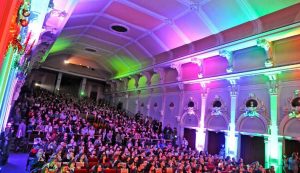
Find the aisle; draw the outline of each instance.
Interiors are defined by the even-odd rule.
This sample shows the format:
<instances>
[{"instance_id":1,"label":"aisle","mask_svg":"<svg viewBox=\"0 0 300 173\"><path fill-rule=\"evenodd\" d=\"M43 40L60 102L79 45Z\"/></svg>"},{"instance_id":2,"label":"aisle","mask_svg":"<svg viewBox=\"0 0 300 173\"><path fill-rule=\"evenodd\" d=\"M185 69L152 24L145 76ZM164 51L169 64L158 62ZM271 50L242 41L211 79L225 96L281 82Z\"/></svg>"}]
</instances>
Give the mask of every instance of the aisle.
<instances>
[{"instance_id":1,"label":"aisle","mask_svg":"<svg viewBox=\"0 0 300 173\"><path fill-rule=\"evenodd\" d=\"M2 172L0 173L27 173L27 171L25 171L27 158L28 158L28 153L11 153L9 156L8 163L4 166Z\"/></svg>"}]
</instances>

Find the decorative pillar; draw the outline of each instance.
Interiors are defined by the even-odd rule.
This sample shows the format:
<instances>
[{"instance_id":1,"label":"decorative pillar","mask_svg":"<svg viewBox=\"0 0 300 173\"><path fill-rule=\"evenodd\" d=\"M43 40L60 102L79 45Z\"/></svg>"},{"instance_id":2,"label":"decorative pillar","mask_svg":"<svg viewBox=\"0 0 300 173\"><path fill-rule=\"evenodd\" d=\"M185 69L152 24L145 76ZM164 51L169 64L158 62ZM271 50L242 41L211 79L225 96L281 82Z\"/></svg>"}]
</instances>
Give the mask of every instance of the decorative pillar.
<instances>
[{"instance_id":1,"label":"decorative pillar","mask_svg":"<svg viewBox=\"0 0 300 173\"><path fill-rule=\"evenodd\" d=\"M232 157L237 158L237 153L238 147L237 149L238 143L238 135L236 135L236 130L235 123L236 117L237 99L237 80L240 78L238 78L227 79L230 83L230 88L229 86L230 92L230 105L231 103L230 110L230 118L229 129L227 134L225 137L225 154L228 156Z\"/></svg>"},{"instance_id":2,"label":"decorative pillar","mask_svg":"<svg viewBox=\"0 0 300 173\"><path fill-rule=\"evenodd\" d=\"M54 93L55 91L55 93L59 93L62 76L62 74L63 73L59 72L57 78L55 89Z\"/></svg>"},{"instance_id":3,"label":"decorative pillar","mask_svg":"<svg viewBox=\"0 0 300 173\"><path fill-rule=\"evenodd\" d=\"M206 82L202 82L200 83L202 88L201 97L201 109L199 127L196 133L196 147L198 151L204 151L206 149L205 146L206 141L205 124L205 118L206 112L207 94L207 84Z\"/></svg>"},{"instance_id":4,"label":"decorative pillar","mask_svg":"<svg viewBox=\"0 0 300 173\"><path fill-rule=\"evenodd\" d=\"M154 90L153 89L152 87L150 90L149 88L149 91L148 102L146 106L147 112L147 116L150 116L150 110L152 102L152 95Z\"/></svg>"},{"instance_id":5,"label":"decorative pillar","mask_svg":"<svg viewBox=\"0 0 300 173\"><path fill-rule=\"evenodd\" d=\"M270 134L268 138L268 145L265 146L266 150L270 151L268 152L270 153L266 153L265 159L269 165L266 166L274 166L276 172L281 173L282 171L282 144L279 140L278 133L278 91L277 74L279 73L274 73L272 74L267 74L267 75L269 79L269 86L270 106L270 121L269 130Z\"/></svg>"},{"instance_id":6,"label":"decorative pillar","mask_svg":"<svg viewBox=\"0 0 300 173\"><path fill-rule=\"evenodd\" d=\"M272 42L268 41L265 39L258 39L257 41L257 45L258 47L262 47L265 51L267 56L265 63L265 67L273 67L274 63L273 62L273 46Z\"/></svg>"},{"instance_id":7,"label":"decorative pillar","mask_svg":"<svg viewBox=\"0 0 300 173\"><path fill-rule=\"evenodd\" d=\"M162 105L160 113L160 120L162 123L163 128L165 125L164 119L165 117L165 112L166 100L166 96L165 87L163 87L163 92Z\"/></svg>"},{"instance_id":8,"label":"decorative pillar","mask_svg":"<svg viewBox=\"0 0 300 173\"><path fill-rule=\"evenodd\" d=\"M135 104L136 102L136 106L134 114L135 112L136 114L139 110L140 106L140 95L141 91L139 89L137 92L137 98Z\"/></svg>"},{"instance_id":9,"label":"decorative pillar","mask_svg":"<svg viewBox=\"0 0 300 173\"><path fill-rule=\"evenodd\" d=\"M87 79L86 78L82 78L81 84L79 92L79 96L81 97L85 95L85 93L86 95L85 90Z\"/></svg>"},{"instance_id":10,"label":"decorative pillar","mask_svg":"<svg viewBox=\"0 0 300 173\"><path fill-rule=\"evenodd\" d=\"M44 74L41 80L41 84L44 85L45 85L46 80L47 76L48 75Z\"/></svg>"},{"instance_id":11,"label":"decorative pillar","mask_svg":"<svg viewBox=\"0 0 300 173\"><path fill-rule=\"evenodd\" d=\"M146 77L147 81L146 84L148 88L151 84L151 79L153 74L152 73L148 71L145 71L140 74L141 75L142 75Z\"/></svg>"},{"instance_id":12,"label":"decorative pillar","mask_svg":"<svg viewBox=\"0 0 300 173\"><path fill-rule=\"evenodd\" d=\"M219 53L219 55L227 59L228 63L228 65L227 70L226 68L227 73L232 73L233 71L233 55L231 51L223 50L222 49Z\"/></svg>"},{"instance_id":13,"label":"decorative pillar","mask_svg":"<svg viewBox=\"0 0 300 173\"><path fill-rule=\"evenodd\" d=\"M90 96L92 89L92 85L89 85L87 91L87 95L89 99L90 97Z\"/></svg>"},{"instance_id":14,"label":"decorative pillar","mask_svg":"<svg viewBox=\"0 0 300 173\"><path fill-rule=\"evenodd\" d=\"M128 107L129 95L127 92L125 95L125 110L128 111Z\"/></svg>"},{"instance_id":15,"label":"decorative pillar","mask_svg":"<svg viewBox=\"0 0 300 173\"><path fill-rule=\"evenodd\" d=\"M179 131L178 129L179 134L178 134L180 138L179 142L180 141L181 144L184 134L184 127L181 121L183 112L184 102L184 95L183 84L178 84L179 90L180 88L179 101L179 109L177 117L179 128L178 127Z\"/></svg>"},{"instance_id":16,"label":"decorative pillar","mask_svg":"<svg viewBox=\"0 0 300 173\"><path fill-rule=\"evenodd\" d=\"M183 64L178 63L174 63L170 65L172 66L171 67L172 69L176 69L177 73L178 73L177 80L177 81L181 81L182 79L182 70L181 65Z\"/></svg>"},{"instance_id":17,"label":"decorative pillar","mask_svg":"<svg viewBox=\"0 0 300 173\"><path fill-rule=\"evenodd\" d=\"M159 74L159 81L160 79L159 83L161 84L164 84L165 78L165 69L163 68L155 68L153 69L155 73Z\"/></svg>"},{"instance_id":18,"label":"decorative pillar","mask_svg":"<svg viewBox=\"0 0 300 173\"><path fill-rule=\"evenodd\" d=\"M133 77L135 80L135 88L138 88L139 86L138 82L139 84L139 80L141 76L140 74L136 74L138 75L134 75Z\"/></svg>"},{"instance_id":19,"label":"decorative pillar","mask_svg":"<svg viewBox=\"0 0 300 173\"><path fill-rule=\"evenodd\" d=\"M96 98L97 102L102 96L102 89L99 85L97 88L97 100Z\"/></svg>"}]
</instances>

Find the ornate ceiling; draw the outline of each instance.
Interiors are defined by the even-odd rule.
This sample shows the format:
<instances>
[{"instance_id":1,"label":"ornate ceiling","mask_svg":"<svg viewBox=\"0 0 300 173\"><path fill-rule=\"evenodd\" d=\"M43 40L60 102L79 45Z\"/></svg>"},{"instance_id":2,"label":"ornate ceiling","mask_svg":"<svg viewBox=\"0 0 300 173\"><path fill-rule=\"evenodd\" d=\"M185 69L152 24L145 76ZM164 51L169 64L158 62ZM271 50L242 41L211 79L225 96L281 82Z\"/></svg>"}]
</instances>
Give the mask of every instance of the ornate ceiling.
<instances>
[{"instance_id":1,"label":"ornate ceiling","mask_svg":"<svg viewBox=\"0 0 300 173\"><path fill-rule=\"evenodd\" d=\"M189 49L194 49L194 42L201 40L246 23L250 21L254 33L265 31L265 26L260 18L267 15L278 13L280 10L294 6L299 5L299 0L229 0L80 0L57 41L52 48L49 56L43 66L59 69L68 68L62 64L66 59L69 63L80 65L94 69L89 72L91 75L108 79L113 76L123 74L149 66L153 65L162 61L167 61L176 58L172 52L181 47L185 46ZM117 32L111 28L115 25L123 26L127 32ZM277 20L273 17L271 23L285 23L281 20ZM235 32L237 31L232 30L228 37L236 37ZM292 18L299 17L299 9ZM292 24L296 19L287 21ZM218 42L222 42L223 38L220 37ZM204 40L202 44L207 44ZM89 51L85 49L94 49Z\"/></svg>"}]
</instances>

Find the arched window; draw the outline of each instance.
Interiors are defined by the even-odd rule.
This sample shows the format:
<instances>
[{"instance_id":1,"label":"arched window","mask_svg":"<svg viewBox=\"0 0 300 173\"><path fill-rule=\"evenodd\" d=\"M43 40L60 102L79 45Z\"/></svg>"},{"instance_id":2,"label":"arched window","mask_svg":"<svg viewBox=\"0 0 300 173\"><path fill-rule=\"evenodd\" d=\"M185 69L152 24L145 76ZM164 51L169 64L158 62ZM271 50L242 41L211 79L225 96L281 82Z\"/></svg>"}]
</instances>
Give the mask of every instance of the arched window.
<instances>
[{"instance_id":1,"label":"arched window","mask_svg":"<svg viewBox=\"0 0 300 173\"><path fill-rule=\"evenodd\" d=\"M158 107L158 105L155 101L154 106L154 108Z\"/></svg>"},{"instance_id":2,"label":"arched window","mask_svg":"<svg viewBox=\"0 0 300 173\"><path fill-rule=\"evenodd\" d=\"M189 107L194 107L194 102L193 101L189 101L188 106Z\"/></svg>"},{"instance_id":3,"label":"arched window","mask_svg":"<svg viewBox=\"0 0 300 173\"><path fill-rule=\"evenodd\" d=\"M300 105L300 97L297 97L293 99L291 103L292 105L292 107L299 107Z\"/></svg>"},{"instance_id":4,"label":"arched window","mask_svg":"<svg viewBox=\"0 0 300 173\"><path fill-rule=\"evenodd\" d=\"M221 101L217 100L216 99L213 103L213 107L216 108L216 107L220 108L222 105Z\"/></svg>"},{"instance_id":5,"label":"arched window","mask_svg":"<svg viewBox=\"0 0 300 173\"><path fill-rule=\"evenodd\" d=\"M246 103L246 107L257 107L258 106L258 102L254 99L249 99Z\"/></svg>"},{"instance_id":6,"label":"arched window","mask_svg":"<svg viewBox=\"0 0 300 173\"><path fill-rule=\"evenodd\" d=\"M174 106L175 106L173 102L172 101L169 105L170 108L174 108Z\"/></svg>"}]
</instances>

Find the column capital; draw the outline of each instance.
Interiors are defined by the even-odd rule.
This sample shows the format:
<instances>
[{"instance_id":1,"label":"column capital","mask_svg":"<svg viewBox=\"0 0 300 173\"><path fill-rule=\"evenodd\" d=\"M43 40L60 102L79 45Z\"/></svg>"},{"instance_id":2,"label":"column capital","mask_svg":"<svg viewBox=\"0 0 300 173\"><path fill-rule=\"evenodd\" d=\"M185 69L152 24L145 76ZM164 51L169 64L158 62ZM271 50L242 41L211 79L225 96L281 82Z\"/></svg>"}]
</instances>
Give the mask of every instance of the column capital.
<instances>
[{"instance_id":1,"label":"column capital","mask_svg":"<svg viewBox=\"0 0 300 173\"><path fill-rule=\"evenodd\" d=\"M127 77L123 78L118 79L123 83L123 90L127 90L129 80L131 80Z\"/></svg>"},{"instance_id":2,"label":"column capital","mask_svg":"<svg viewBox=\"0 0 300 173\"><path fill-rule=\"evenodd\" d=\"M227 59L228 63L228 65L227 70L226 68L227 73L232 73L233 71L233 56L232 51L222 50L219 51L219 56L221 56Z\"/></svg>"},{"instance_id":3,"label":"column capital","mask_svg":"<svg viewBox=\"0 0 300 173\"><path fill-rule=\"evenodd\" d=\"M164 84L165 76L165 69L163 68L154 68L153 71L158 74L159 74L160 79L159 77L161 85L163 82Z\"/></svg>"},{"instance_id":4,"label":"column capital","mask_svg":"<svg viewBox=\"0 0 300 173\"><path fill-rule=\"evenodd\" d=\"M267 55L267 58L265 62L265 67L272 67L274 65L273 58L273 53L272 55L273 47L273 42L267 40L263 38L259 39L257 39L257 45L258 47L262 47L265 51Z\"/></svg>"},{"instance_id":5,"label":"column capital","mask_svg":"<svg viewBox=\"0 0 300 173\"><path fill-rule=\"evenodd\" d=\"M280 74L280 72L276 72L274 73L270 73L264 74L268 77L269 81L269 91L270 95L277 95L278 93L278 74Z\"/></svg>"},{"instance_id":6,"label":"column capital","mask_svg":"<svg viewBox=\"0 0 300 173\"><path fill-rule=\"evenodd\" d=\"M147 80L146 84L148 85L146 86L150 86L151 84L151 80L153 73L152 73L148 71L144 71L139 74L145 76Z\"/></svg>"},{"instance_id":7,"label":"column capital","mask_svg":"<svg viewBox=\"0 0 300 173\"><path fill-rule=\"evenodd\" d=\"M135 87L138 88L138 83L141 76L141 74L134 74L136 75L132 75L131 78L135 79Z\"/></svg>"},{"instance_id":8,"label":"column capital","mask_svg":"<svg viewBox=\"0 0 300 173\"><path fill-rule=\"evenodd\" d=\"M184 84L183 83L179 83L178 86L181 92L182 91L184 90Z\"/></svg>"},{"instance_id":9,"label":"column capital","mask_svg":"<svg viewBox=\"0 0 300 173\"><path fill-rule=\"evenodd\" d=\"M202 90L201 95L205 97L207 96L208 89L207 85L211 82L205 81L204 81L200 82L200 83Z\"/></svg>"},{"instance_id":10,"label":"column capital","mask_svg":"<svg viewBox=\"0 0 300 173\"><path fill-rule=\"evenodd\" d=\"M230 91L230 95L232 96L236 96L238 91L237 81L239 80L239 77L235 77L237 78L232 78L226 79L229 81L230 85L229 87Z\"/></svg>"},{"instance_id":11,"label":"column capital","mask_svg":"<svg viewBox=\"0 0 300 173\"><path fill-rule=\"evenodd\" d=\"M177 81L181 81L182 79L182 67L181 69L182 64L180 63L172 63L170 67L173 69L177 69L176 70L178 74L177 79Z\"/></svg>"}]
</instances>

